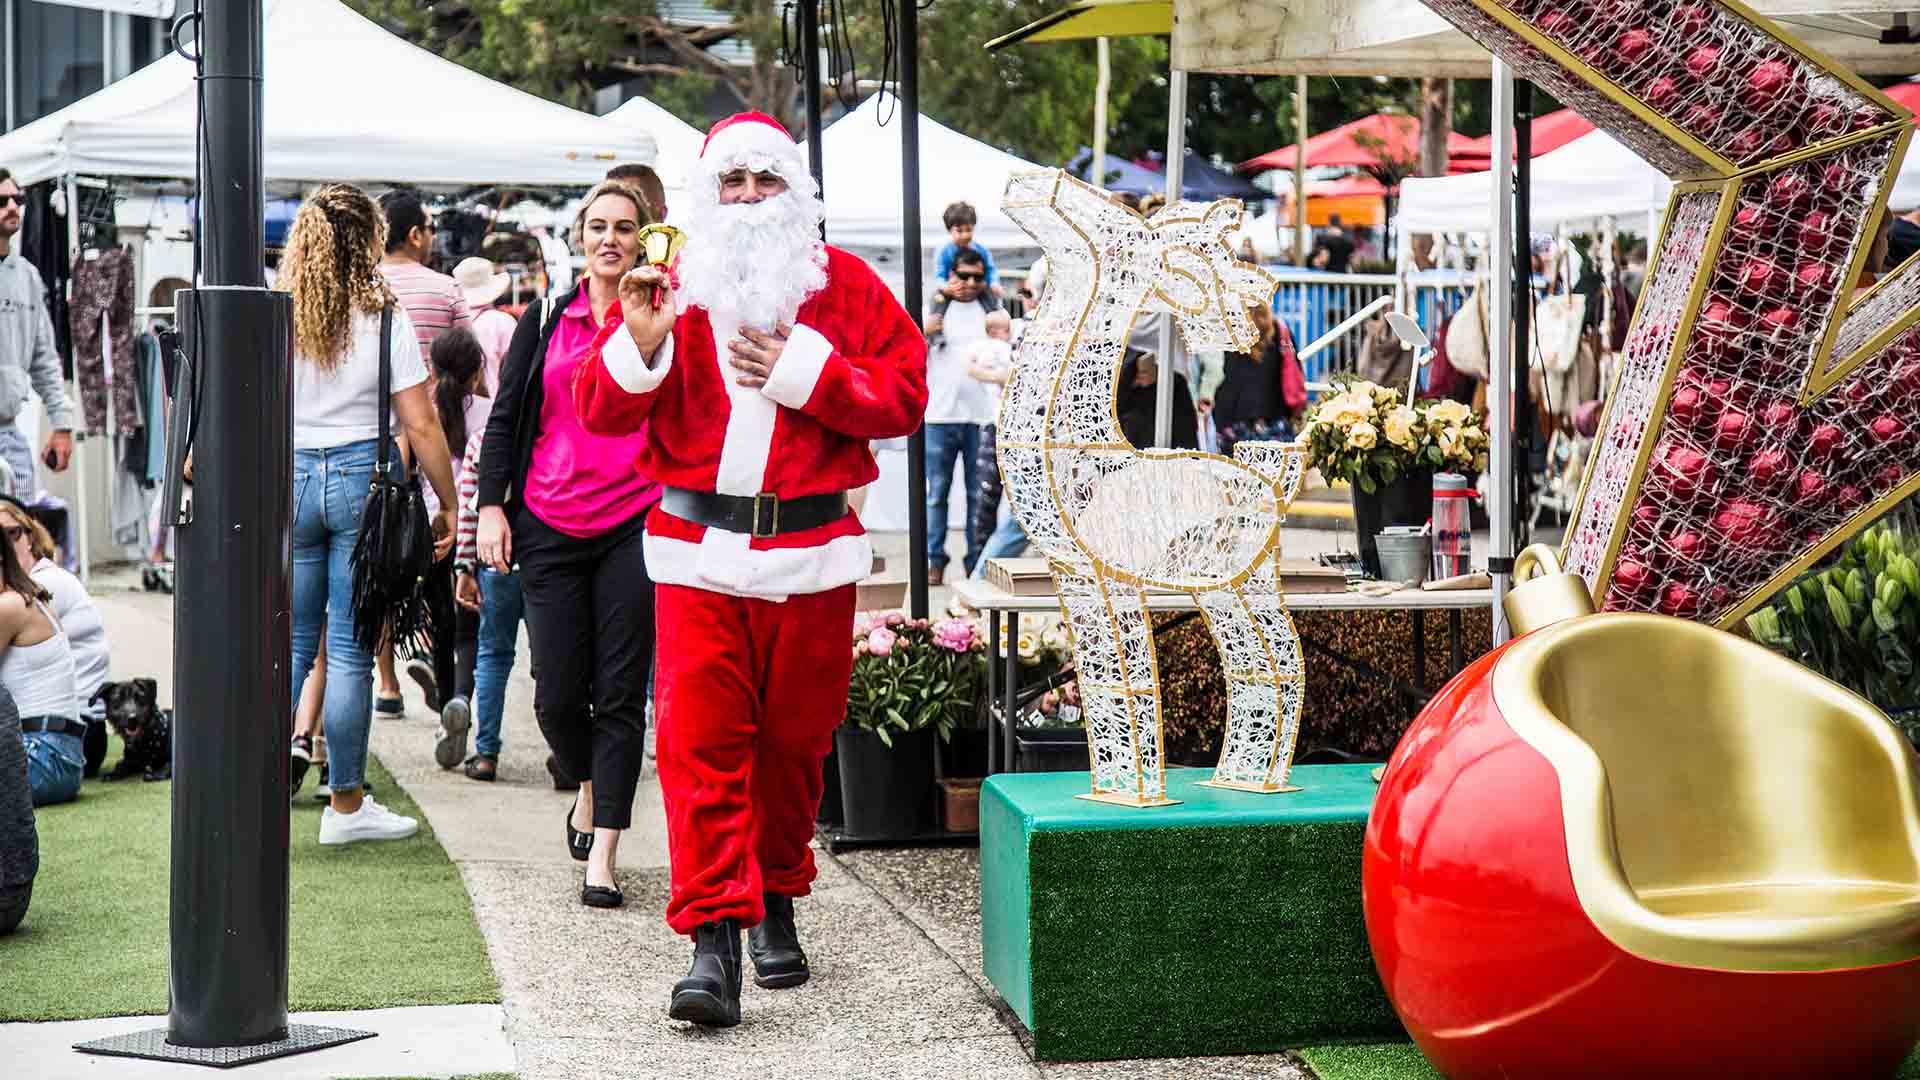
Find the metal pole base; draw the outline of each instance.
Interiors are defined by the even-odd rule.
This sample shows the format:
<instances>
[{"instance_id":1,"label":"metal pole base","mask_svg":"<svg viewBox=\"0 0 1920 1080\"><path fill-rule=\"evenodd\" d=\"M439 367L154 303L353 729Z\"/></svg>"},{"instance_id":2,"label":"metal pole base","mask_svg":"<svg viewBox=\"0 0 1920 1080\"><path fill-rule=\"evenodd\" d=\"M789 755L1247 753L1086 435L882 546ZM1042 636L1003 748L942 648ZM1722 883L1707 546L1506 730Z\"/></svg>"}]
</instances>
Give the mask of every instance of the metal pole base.
<instances>
[{"instance_id":1,"label":"metal pole base","mask_svg":"<svg viewBox=\"0 0 1920 1080\"><path fill-rule=\"evenodd\" d=\"M73 1048L82 1053L200 1065L218 1068L232 1068L341 1045L373 1037L376 1032L291 1023L284 1038L246 1046L200 1047L179 1046L167 1041L167 1029L159 1028L77 1044Z\"/></svg>"}]
</instances>

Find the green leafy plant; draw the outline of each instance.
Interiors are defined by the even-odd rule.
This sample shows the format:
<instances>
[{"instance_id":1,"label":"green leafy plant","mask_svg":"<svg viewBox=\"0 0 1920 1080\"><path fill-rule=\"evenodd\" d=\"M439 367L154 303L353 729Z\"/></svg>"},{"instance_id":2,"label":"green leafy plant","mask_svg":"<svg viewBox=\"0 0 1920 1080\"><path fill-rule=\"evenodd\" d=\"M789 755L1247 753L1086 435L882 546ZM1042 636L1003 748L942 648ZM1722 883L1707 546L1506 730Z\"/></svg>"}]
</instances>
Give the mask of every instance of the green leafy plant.
<instances>
[{"instance_id":1,"label":"green leafy plant","mask_svg":"<svg viewBox=\"0 0 1920 1080\"><path fill-rule=\"evenodd\" d=\"M1801 577L1746 619L1753 639L1862 695L1885 711L1908 709L1920 704L1920 583L1920 537L1882 524L1871 528L1847 544L1829 565ZM1920 733L1904 723L1910 736Z\"/></svg>"},{"instance_id":2,"label":"green leafy plant","mask_svg":"<svg viewBox=\"0 0 1920 1080\"><path fill-rule=\"evenodd\" d=\"M971 718L977 709L986 672L986 647L979 626L970 619L954 617L931 621L894 612L861 614L853 625L854 670L849 687L846 726L874 733L891 748L894 735L932 728L944 742L950 739L955 726Z\"/></svg>"}]
</instances>

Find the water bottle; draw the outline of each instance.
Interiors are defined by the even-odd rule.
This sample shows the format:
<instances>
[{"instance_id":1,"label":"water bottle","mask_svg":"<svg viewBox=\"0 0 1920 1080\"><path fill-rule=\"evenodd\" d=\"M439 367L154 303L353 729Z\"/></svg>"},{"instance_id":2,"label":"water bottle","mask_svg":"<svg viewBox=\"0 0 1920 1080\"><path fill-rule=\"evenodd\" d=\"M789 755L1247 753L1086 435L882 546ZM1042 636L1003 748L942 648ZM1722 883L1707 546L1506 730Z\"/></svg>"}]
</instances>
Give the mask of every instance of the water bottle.
<instances>
[{"instance_id":1,"label":"water bottle","mask_svg":"<svg viewBox=\"0 0 1920 1080\"><path fill-rule=\"evenodd\" d=\"M1436 580L1468 574L1471 569L1471 518L1468 500L1472 493L1467 477L1454 473L1435 474L1433 485L1432 528L1432 578Z\"/></svg>"}]
</instances>

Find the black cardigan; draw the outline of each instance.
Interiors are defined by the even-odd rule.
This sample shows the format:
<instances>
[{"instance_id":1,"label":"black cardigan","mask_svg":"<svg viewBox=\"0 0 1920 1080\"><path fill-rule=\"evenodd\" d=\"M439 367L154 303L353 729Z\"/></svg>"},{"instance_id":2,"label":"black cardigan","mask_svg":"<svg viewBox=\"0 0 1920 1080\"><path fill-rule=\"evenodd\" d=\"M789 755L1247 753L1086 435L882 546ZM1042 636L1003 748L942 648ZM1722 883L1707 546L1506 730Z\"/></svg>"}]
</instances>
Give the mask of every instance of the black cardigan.
<instances>
[{"instance_id":1,"label":"black cardigan","mask_svg":"<svg viewBox=\"0 0 1920 1080\"><path fill-rule=\"evenodd\" d=\"M522 315L502 363L499 385L491 406L478 467L477 507L502 506L517 498L528 471L544 402L544 363L551 338L563 312L575 301L584 282L553 301L547 325L540 326L541 303L531 304Z\"/></svg>"}]
</instances>

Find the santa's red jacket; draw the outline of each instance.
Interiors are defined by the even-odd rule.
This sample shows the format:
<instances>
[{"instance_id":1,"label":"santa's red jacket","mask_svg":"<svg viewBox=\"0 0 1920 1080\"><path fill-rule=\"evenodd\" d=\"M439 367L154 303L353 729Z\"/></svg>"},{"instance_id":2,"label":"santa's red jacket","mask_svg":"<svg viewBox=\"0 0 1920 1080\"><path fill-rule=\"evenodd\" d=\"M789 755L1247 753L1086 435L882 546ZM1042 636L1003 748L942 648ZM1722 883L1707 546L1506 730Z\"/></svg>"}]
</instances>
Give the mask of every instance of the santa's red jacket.
<instances>
[{"instance_id":1,"label":"santa's red jacket","mask_svg":"<svg viewBox=\"0 0 1920 1080\"><path fill-rule=\"evenodd\" d=\"M577 414L586 431L609 435L629 434L645 425L648 436L638 467L666 486L740 496L770 494L782 499L858 489L879 476L868 440L903 437L919 428L927 402L925 341L916 325L875 272L859 257L828 246L827 284L800 307L791 335L764 388L742 387L728 361L724 343L740 335L737 316L696 306L681 313L649 369L619 318L609 317L572 386ZM810 530L763 538L702 527L655 508L648 521L644 555L653 581L767 599L819 592L861 580L871 573L871 546L856 515Z\"/></svg>"}]
</instances>

